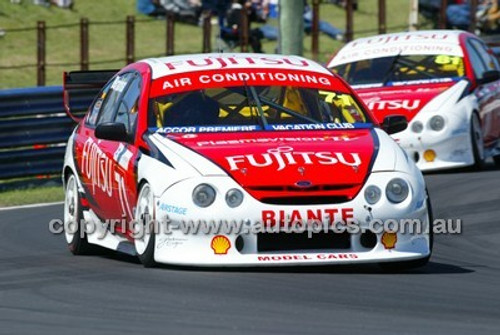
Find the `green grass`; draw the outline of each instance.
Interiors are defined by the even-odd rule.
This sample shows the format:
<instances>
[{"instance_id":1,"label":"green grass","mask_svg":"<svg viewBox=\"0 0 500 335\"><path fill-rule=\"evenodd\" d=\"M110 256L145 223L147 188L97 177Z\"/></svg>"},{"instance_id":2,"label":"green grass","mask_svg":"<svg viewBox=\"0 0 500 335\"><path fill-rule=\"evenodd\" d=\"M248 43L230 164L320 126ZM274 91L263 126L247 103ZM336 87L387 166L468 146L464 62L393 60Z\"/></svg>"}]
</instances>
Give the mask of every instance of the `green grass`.
<instances>
[{"instance_id":1,"label":"green grass","mask_svg":"<svg viewBox=\"0 0 500 335\"><path fill-rule=\"evenodd\" d=\"M55 186L51 187L43 187L19 190L14 190L10 191L0 192L0 208L5 207L28 204L43 203L47 203L54 202L63 201L64 197L64 194L62 186Z\"/></svg>"},{"instance_id":2,"label":"green grass","mask_svg":"<svg viewBox=\"0 0 500 335\"><path fill-rule=\"evenodd\" d=\"M135 51L137 59L165 53L165 21L149 19L137 13L135 7L136 0L76 0L73 12L55 7L46 8L33 5L31 1L26 0L20 5L11 4L10 1L4 0L0 2L0 27L7 30L6 36L0 38L0 88L36 86L36 69L32 67L19 69L13 68L5 69L1 67L12 67L29 64L36 64L36 30L9 33L9 29L35 27L38 20L44 20L48 27L58 25L78 23L81 17L87 17L92 22L124 21L127 15L135 15L137 20L148 20L144 22L136 22L135 30L136 34ZM77 70L80 66L63 64L79 62L79 27L50 29L47 30L47 85L61 85L62 71ZM114 24L112 25L90 25L90 61L105 63L91 65L91 69L120 68L125 65L125 24ZM202 52L202 30L198 27L178 23L175 27L175 50L177 54ZM377 30L377 0L359 0L359 9L355 14L355 31ZM387 28L405 26L408 21L409 1L397 0L387 0ZM345 13L343 9L330 4L323 4L320 10L320 18L340 28L345 28ZM342 46L341 42L335 41L325 36L320 36L320 61L326 62L334 52ZM311 57L311 38L307 35L304 40L305 57ZM276 41L266 41L263 47L266 52L271 53L276 49ZM216 35L218 30L214 25L212 47L216 47ZM276 20L271 20L270 24L277 25ZM370 34L369 33L354 35L358 37Z\"/></svg>"}]
</instances>

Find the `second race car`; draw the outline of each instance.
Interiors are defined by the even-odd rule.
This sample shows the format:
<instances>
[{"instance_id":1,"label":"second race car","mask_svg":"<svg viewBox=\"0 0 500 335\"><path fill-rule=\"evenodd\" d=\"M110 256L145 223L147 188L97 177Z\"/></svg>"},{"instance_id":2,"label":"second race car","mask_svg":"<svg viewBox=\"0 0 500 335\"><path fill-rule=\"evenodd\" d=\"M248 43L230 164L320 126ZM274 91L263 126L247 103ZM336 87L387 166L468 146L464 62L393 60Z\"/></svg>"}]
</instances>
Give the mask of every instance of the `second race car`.
<instances>
[{"instance_id":1,"label":"second race car","mask_svg":"<svg viewBox=\"0 0 500 335\"><path fill-rule=\"evenodd\" d=\"M500 66L492 51L475 35L463 31L438 30L388 34L364 38L350 42L339 51L329 63L328 67L348 81L372 111L380 122L388 115L404 115L410 124L406 130L392 136L403 147L421 170L435 170L475 165L480 168L486 158L493 157L496 164L500 164Z\"/></svg>"}]
</instances>

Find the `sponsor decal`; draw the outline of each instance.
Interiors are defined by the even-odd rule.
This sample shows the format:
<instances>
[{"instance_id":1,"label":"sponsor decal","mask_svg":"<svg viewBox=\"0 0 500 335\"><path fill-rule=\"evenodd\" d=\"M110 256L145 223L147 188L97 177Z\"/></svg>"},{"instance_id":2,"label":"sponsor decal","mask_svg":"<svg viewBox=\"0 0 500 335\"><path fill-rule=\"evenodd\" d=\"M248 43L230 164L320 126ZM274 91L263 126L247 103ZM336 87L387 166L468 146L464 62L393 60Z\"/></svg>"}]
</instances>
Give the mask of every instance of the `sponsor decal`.
<instances>
[{"instance_id":1,"label":"sponsor decal","mask_svg":"<svg viewBox=\"0 0 500 335\"><path fill-rule=\"evenodd\" d=\"M265 153L244 155L229 156L225 158L229 166L231 171L240 170L243 166L264 167L275 166L277 171L282 171L286 166L303 165L313 165L317 164L324 165L330 165L341 164L352 167L361 165L362 162L358 153L349 153L322 151L320 152L307 152L295 151L293 147L289 146L280 147L269 149Z\"/></svg>"},{"instance_id":2,"label":"sponsor decal","mask_svg":"<svg viewBox=\"0 0 500 335\"><path fill-rule=\"evenodd\" d=\"M457 81L463 78L461 77L451 77L449 78L444 78L422 79L418 80L400 81L389 82L385 85L388 86L392 86L397 87L395 86L416 85L432 84L439 83L447 83Z\"/></svg>"},{"instance_id":3,"label":"sponsor decal","mask_svg":"<svg viewBox=\"0 0 500 335\"><path fill-rule=\"evenodd\" d=\"M158 133L199 133L222 132L246 132L262 130L260 126L256 125L234 126L227 126L221 125L223 126L185 126L167 127L159 128L155 131Z\"/></svg>"},{"instance_id":4,"label":"sponsor decal","mask_svg":"<svg viewBox=\"0 0 500 335\"><path fill-rule=\"evenodd\" d=\"M397 242L397 233L392 233L386 232L382 235L381 242L384 245L385 249L394 249Z\"/></svg>"},{"instance_id":5,"label":"sponsor decal","mask_svg":"<svg viewBox=\"0 0 500 335\"><path fill-rule=\"evenodd\" d=\"M294 57L284 57L262 56L263 57L254 56L250 57L246 56L231 55L226 57L222 56L214 57L208 56L204 58L191 58L181 59L165 63L166 66L169 72L182 71L196 71L202 69L224 69L230 67L230 68L267 67L282 67L287 69L291 67L300 68L307 68L311 65L307 60Z\"/></svg>"},{"instance_id":6,"label":"sponsor decal","mask_svg":"<svg viewBox=\"0 0 500 335\"><path fill-rule=\"evenodd\" d=\"M307 137L280 137L252 138L241 139L227 140L218 140L200 141L195 144L200 147L213 146L223 146L225 145L230 146L234 145L255 144L278 143L297 143L320 142L345 142L350 141L356 138L350 137L346 134L338 136Z\"/></svg>"},{"instance_id":7,"label":"sponsor decal","mask_svg":"<svg viewBox=\"0 0 500 335\"><path fill-rule=\"evenodd\" d=\"M257 256L257 260L261 262L278 261L294 261L298 260L302 261L315 260L328 260L351 259L357 259L359 255L352 253L321 253L319 254L306 254L284 255L275 255Z\"/></svg>"},{"instance_id":8,"label":"sponsor decal","mask_svg":"<svg viewBox=\"0 0 500 335\"><path fill-rule=\"evenodd\" d=\"M299 86L305 88L329 89L338 81L332 74L326 71L324 72L270 68L234 68L232 69L205 69L194 72L185 71L174 74L167 73L166 75L153 81L150 96L153 98L167 94L211 88L234 86L272 86L276 85L285 86ZM319 66L316 70L323 71Z\"/></svg>"},{"instance_id":9,"label":"sponsor decal","mask_svg":"<svg viewBox=\"0 0 500 335\"><path fill-rule=\"evenodd\" d=\"M162 85L162 90L166 92L183 88L200 87L206 87L206 85L222 84L227 85L235 84L240 85L246 83L254 85L258 83L263 84L284 83L288 85L293 84L303 84L318 85L326 87L333 85L329 76L313 73L301 73L268 71L256 72L235 72L214 73L210 73L189 77L177 77L164 79Z\"/></svg>"},{"instance_id":10,"label":"sponsor decal","mask_svg":"<svg viewBox=\"0 0 500 335\"><path fill-rule=\"evenodd\" d=\"M401 55L445 55L463 57L463 51L459 44L458 35L440 32L420 32L416 33L404 33L390 34L358 39L346 45L329 64L328 67L332 67L365 59L381 58L382 57Z\"/></svg>"},{"instance_id":11,"label":"sponsor decal","mask_svg":"<svg viewBox=\"0 0 500 335\"><path fill-rule=\"evenodd\" d=\"M314 130L327 130L350 129L366 129L374 126L370 123L317 123L319 124L312 123L310 124L283 124L267 125L264 129L258 125L230 125L208 126L180 126L156 128L151 128L152 131L156 131L158 133L206 133L229 132L245 132L260 131L264 130L269 131L291 131ZM339 136L328 136L331 140L340 141L349 141L349 137L345 135ZM255 141L262 141L265 143L266 139L255 139ZM277 142L277 139L271 140ZM306 141L303 137L302 141ZM271 141L268 138L267 141Z\"/></svg>"},{"instance_id":12,"label":"sponsor decal","mask_svg":"<svg viewBox=\"0 0 500 335\"><path fill-rule=\"evenodd\" d=\"M217 235L212 239L211 243L211 247L214 252L215 255L226 255L228 251L231 247L231 244L228 238L222 235Z\"/></svg>"},{"instance_id":13,"label":"sponsor decal","mask_svg":"<svg viewBox=\"0 0 500 335\"><path fill-rule=\"evenodd\" d=\"M418 99L412 100L408 99L396 100L382 100L379 98L369 98L365 102L370 110L393 110L402 109L411 110L415 110L419 108L422 101Z\"/></svg>"},{"instance_id":14,"label":"sponsor decal","mask_svg":"<svg viewBox=\"0 0 500 335\"><path fill-rule=\"evenodd\" d=\"M168 236L166 237L160 237L157 243L156 249L161 249L166 247L169 248L176 248L181 245L185 243L188 239L186 238L180 238Z\"/></svg>"},{"instance_id":15,"label":"sponsor decal","mask_svg":"<svg viewBox=\"0 0 500 335\"><path fill-rule=\"evenodd\" d=\"M274 130L278 131L283 130L324 130L347 129L353 129L357 127L353 124L349 123L315 123L311 124L281 124L269 125L264 128L267 130Z\"/></svg>"},{"instance_id":16,"label":"sponsor decal","mask_svg":"<svg viewBox=\"0 0 500 335\"><path fill-rule=\"evenodd\" d=\"M89 180L92 187L92 193L95 194L96 188L107 194L110 198L113 194L113 189L112 182L114 178L114 161L108 157L91 138L88 138L83 147L81 169L83 175Z\"/></svg>"},{"instance_id":17,"label":"sponsor decal","mask_svg":"<svg viewBox=\"0 0 500 335\"><path fill-rule=\"evenodd\" d=\"M127 81L122 79L118 77L113 83L111 87L111 89L118 92L122 92L125 87L126 87L127 83Z\"/></svg>"},{"instance_id":18,"label":"sponsor decal","mask_svg":"<svg viewBox=\"0 0 500 335\"><path fill-rule=\"evenodd\" d=\"M161 203L159 206L159 210L164 211L167 213L182 215L186 215L188 210L184 207L177 206L164 203Z\"/></svg>"},{"instance_id":19,"label":"sponsor decal","mask_svg":"<svg viewBox=\"0 0 500 335\"><path fill-rule=\"evenodd\" d=\"M116 162L124 169L126 170L128 169L128 165L132 156L133 155L131 151L126 148L121 142L119 146L115 152L113 157Z\"/></svg>"},{"instance_id":20,"label":"sponsor decal","mask_svg":"<svg viewBox=\"0 0 500 335\"><path fill-rule=\"evenodd\" d=\"M354 217L354 208L326 208L324 209L310 209L305 211L295 210L290 211L280 210L262 210L261 215L261 220L264 225L272 227L279 223L281 227L284 226L285 222L292 223L315 222L327 222L331 224L339 222L351 222Z\"/></svg>"},{"instance_id":21,"label":"sponsor decal","mask_svg":"<svg viewBox=\"0 0 500 335\"><path fill-rule=\"evenodd\" d=\"M115 170L115 160L126 170L132 154L132 153L121 144L114 154L114 160L109 158L91 138L88 138L84 144L82 154L81 173L90 181L92 192L95 196L97 190L101 191L110 198L114 196L117 190L123 217L133 217L133 211L128 201L127 195L129 191L127 189L124 177ZM115 181L117 186L113 188L113 181Z\"/></svg>"},{"instance_id":22,"label":"sponsor decal","mask_svg":"<svg viewBox=\"0 0 500 335\"><path fill-rule=\"evenodd\" d=\"M439 43L445 41L453 43L458 45L458 37L456 37L456 34L451 34L440 32L419 32L415 33L411 33L393 34L383 35L359 39L349 44L351 48L361 47L369 45L383 45L387 44L394 43L406 42L411 41L415 43L420 42L423 44L427 44L432 41Z\"/></svg>"}]
</instances>

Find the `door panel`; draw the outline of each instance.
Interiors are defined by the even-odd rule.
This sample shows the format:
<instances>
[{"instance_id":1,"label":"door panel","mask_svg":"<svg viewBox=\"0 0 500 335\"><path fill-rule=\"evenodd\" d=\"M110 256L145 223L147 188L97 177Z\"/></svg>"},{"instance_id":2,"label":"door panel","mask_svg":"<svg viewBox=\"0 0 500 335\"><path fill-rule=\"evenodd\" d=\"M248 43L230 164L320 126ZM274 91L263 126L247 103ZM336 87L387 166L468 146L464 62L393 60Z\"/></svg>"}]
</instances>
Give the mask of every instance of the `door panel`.
<instances>
[{"instance_id":1,"label":"door panel","mask_svg":"<svg viewBox=\"0 0 500 335\"><path fill-rule=\"evenodd\" d=\"M500 80L492 82L478 85L475 90L474 93L478 100L479 108L479 112L483 133L485 147L491 147L495 145L500 137ZM474 71L476 79L482 79L483 75L486 71L500 71L498 63L488 51L487 47L480 40L474 39L470 39L467 43L467 49Z\"/></svg>"}]
</instances>

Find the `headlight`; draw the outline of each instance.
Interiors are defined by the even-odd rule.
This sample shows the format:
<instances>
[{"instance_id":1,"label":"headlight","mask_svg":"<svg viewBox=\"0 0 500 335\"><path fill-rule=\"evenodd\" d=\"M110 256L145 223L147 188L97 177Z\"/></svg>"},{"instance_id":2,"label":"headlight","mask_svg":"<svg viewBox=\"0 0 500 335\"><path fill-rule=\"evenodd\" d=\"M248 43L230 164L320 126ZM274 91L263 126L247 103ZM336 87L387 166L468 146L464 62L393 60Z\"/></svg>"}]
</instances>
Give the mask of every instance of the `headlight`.
<instances>
[{"instance_id":1,"label":"headlight","mask_svg":"<svg viewBox=\"0 0 500 335\"><path fill-rule=\"evenodd\" d=\"M443 117L439 115L435 115L430 119L429 124L430 128L435 131L439 131L443 129L445 125L445 121Z\"/></svg>"},{"instance_id":2,"label":"headlight","mask_svg":"<svg viewBox=\"0 0 500 335\"><path fill-rule=\"evenodd\" d=\"M372 185L371 185L366 188L364 193L365 199L368 203L372 205L376 203L380 200L381 195L381 191L379 187Z\"/></svg>"},{"instance_id":3,"label":"headlight","mask_svg":"<svg viewBox=\"0 0 500 335\"><path fill-rule=\"evenodd\" d=\"M194 190L192 195L193 201L197 206L202 207L208 207L214 202L216 195L214 188L207 184L201 184L197 186L196 186Z\"/></svg>"},{"instance_id":4,"label":"headlight","mask_svg":"<svg viewBox=\"0 0 500 335\"><path fill-rule=\"evenodd\" d=\"M244 195L243 194L240 190L236 189L231 189L226 193L226 197L225 197L227 205L232 208L237 207L242 203Z\"/></svg>"},{"instance_id":5,"label":"headlight","mask_svg":"<svg viewBox=\"0 0 500 335\"><path fill-rule=\"evenodd\" d=\"M418 121L416 121L412 123L411 130L416 133L421 133L423 130L423 126L422 122Z\"/></svg>"},{"instance_id":6,"label":"headlight","mask_svg":"<svg viewBox=\"0 0 500 335\"><path fill-rule=\"evenodd\" d=\"M408 183L404 180L400 178L395 178L391 180L390 180L386 187L386 195L389 201L393 202L394 203L400 203L404 201L408 196L409 192L409 188Z\"/></svg>"}]
</instances>

